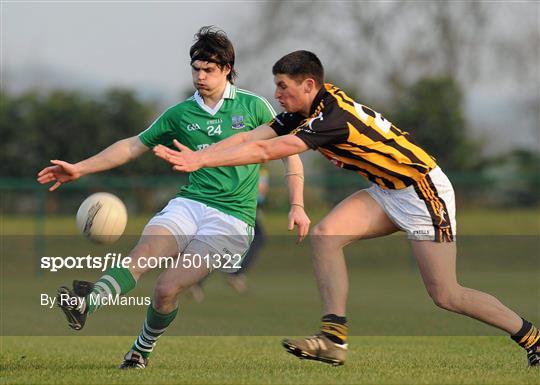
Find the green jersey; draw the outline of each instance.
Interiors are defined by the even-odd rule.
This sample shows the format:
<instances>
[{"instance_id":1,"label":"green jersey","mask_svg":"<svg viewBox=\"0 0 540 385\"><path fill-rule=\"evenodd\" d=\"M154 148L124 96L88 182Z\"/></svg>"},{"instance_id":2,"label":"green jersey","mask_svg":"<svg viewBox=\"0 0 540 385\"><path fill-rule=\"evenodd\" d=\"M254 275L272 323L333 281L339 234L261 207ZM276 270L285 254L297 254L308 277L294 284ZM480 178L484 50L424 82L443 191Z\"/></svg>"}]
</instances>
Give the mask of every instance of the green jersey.
<instances>
[{"instance_id":1,"label":"green jersey","mask_svg":"<svg viewBox=\"0 0 540 385\"><path fill-rule=\"evenodd\" d=\"M228 83L221 100L213 110L205 105L198 91L190 98L168 109L147 129L139 134L139 139L150 148L160 144L176 149L172 143L174 138L194 151L207 147L237 133L251 130L273 119L275 112L269 103L263 98ZM198 201L239 219L254 227L256 211L258 186L259 164L231 167L203 168L189 174L189 184L181 187L178 196Z\"/></svg>"}]
</instances>

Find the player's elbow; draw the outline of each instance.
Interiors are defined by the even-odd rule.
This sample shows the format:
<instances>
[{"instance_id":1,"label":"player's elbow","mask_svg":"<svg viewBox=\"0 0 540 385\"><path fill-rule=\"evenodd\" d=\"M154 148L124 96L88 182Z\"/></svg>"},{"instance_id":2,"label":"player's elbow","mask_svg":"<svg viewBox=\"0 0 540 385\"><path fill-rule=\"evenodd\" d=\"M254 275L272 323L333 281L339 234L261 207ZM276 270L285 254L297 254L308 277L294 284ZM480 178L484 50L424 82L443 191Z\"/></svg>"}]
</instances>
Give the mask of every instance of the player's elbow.
<instances>
[{"instance_id":1,"label":"player's elbow","mask_svg":"<svg viewBox=\"0 0 540 385\"><path fill-rule=\"evenodd\" d=\"M145 146L138 137L139 136L135 136L129 138L123 139L117 142L124 150L125 154L125 162L130 161L138 157L143 153L149 149Z\"/></svg>"},{"instance_id":2,"label":"player's elbow","mask_svg":"<svg viewBox=\"0 0 540 385\"><path fill-rule=\"evenodd\" d=\"M273 152L271 144L268 141L264 140L261 140L253 142L254 150L255 152L258 156L259 163L263 163L273 159L276 159L275 155Z\"/></svg>"},{"instance_id":3,"label":"player's elbow","mask_svg":"<svg viewBox=\"0 0 540 385\"><path fill-rule=\"evenodd\" d=\"M239 144L243 144L248 142L251 140L251 136L250 133L252 132L241 132L235 135L235 136L238 140Z\"/></svg>"}]
</instances>

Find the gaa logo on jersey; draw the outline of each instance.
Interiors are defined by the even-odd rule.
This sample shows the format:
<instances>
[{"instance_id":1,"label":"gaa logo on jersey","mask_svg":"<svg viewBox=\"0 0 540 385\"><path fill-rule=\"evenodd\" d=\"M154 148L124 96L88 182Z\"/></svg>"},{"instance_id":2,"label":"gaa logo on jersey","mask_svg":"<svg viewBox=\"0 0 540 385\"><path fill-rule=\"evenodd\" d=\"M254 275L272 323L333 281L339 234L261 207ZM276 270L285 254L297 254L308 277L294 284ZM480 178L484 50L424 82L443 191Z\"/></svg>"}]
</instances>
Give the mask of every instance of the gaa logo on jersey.
<instances>
[{"instance_id":1,"label":"gaa logo on jersey","mask_svg":"<svg viewBox=\"0 0 540 385\"><path fill-rule=\"evenodd\" d=\"M200 130L200 126L196 123L191 123L189 124L188 124L186 128L187 128L188 131L195 131Z\"/></svg>"},{"instance_id":2,"label":"gaa logo on jersey","mask_svg":"<svg viewBox=\"0 0 540 385\"><path fill-rule=\"evenodd\" d=\"M233 114L232 119L232 129L238 130L239 129L245 128L244 119L244 117L242 116L234 116Z\"/></svg>"}]
</instances>

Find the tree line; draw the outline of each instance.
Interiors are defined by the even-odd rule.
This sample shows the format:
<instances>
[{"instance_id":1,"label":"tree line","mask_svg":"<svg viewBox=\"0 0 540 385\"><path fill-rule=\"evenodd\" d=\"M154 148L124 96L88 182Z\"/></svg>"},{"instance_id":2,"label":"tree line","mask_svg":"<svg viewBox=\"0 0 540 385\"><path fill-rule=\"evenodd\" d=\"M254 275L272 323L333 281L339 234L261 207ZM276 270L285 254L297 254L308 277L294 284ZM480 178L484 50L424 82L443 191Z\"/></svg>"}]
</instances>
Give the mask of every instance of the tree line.
<instances>
[{"instance_id":1,"label":"tree line","mask_svg":"<svg viewBox=\"0 0 540 385\"><path fill-rule=\"evenodd\" d=\"M159 113L159 107L138 97L133 90L111 89L99 94L86 94L80 91L55 90L48 92L31 91L18 95L3 92L0 107L0 129L2 177L32 177L52 159L60 159L75 162L95 154L117 140L135 135L149 126ZM463 94L458 82L449 76L436 77L426 77L403 89L400 98L386 104L380 112L402 130L412 133L414 139L437 159L437 163L451 175L457 175L453 180L455 187L468 197L475 193L482 199L483 194L490 189L500 190L506 203L531 205L538 203L540 195L540 159L537 153L523 149L510 149L507 153L489 157L483 156L483 142L471 138L464 112ZM336 173L332 165L320 158L315 158L316 167L321 170L320 174L325 200L333 202L339 200L359 187L359 178L351 178L347 172ZM169 166L153 156L144 156L137 160L110 172L112 176L172 176ZM361 97L361 92L352 88L346 90L354 97Z\"/></svg>"},{"instance_id":2,"label":"tree line","mask_svg":"<svg viewBox=\"0 0 540 385\"><path fill-rule=\"evenodd\" d=\"M3 92L0 107L0 138L3 149L1 153L2 165L2 176L30 177L47 165L51 159L59 159L71 162L76 162L97 153L115 141L135 135L145 129L157 115L157 107L152 103L143 101L131 90L112 89L97 95L92 95L77 91L58 90L47 92L30 91L19 95L13 95ZM111 171L115 175L151 175L170 174L169 167L151 156L146 156L127 165Z\"/></svg>"}]
</instances>

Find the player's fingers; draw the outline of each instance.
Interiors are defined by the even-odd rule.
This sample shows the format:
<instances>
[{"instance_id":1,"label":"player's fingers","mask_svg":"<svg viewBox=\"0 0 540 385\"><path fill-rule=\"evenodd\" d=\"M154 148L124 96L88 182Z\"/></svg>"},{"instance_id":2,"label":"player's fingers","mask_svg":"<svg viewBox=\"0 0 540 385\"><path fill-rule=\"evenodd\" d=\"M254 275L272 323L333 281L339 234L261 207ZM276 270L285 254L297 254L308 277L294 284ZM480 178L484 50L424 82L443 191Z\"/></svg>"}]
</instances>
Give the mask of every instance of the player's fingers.
<instances>
[{"instance_id":1,"label":"player's fingers","mask_svg":"<svg viewBox=\"0 0 540 385\"><path fill-rule=\"evenodd\" d=\"M157 151L154 151L154 154L158 157L164 159L168 158L167 157L167 155L165 153Z\"/></svg>"},{"instance_id":2,"label":"player's fingers","mask_svg":"<svg viewBox=\"0 0 540 385\"><path fill-rule=\"evenodd\" d=\"M310 222L308 221L307 223L306 221L304 233L304 238L308 236L310 228Z\"/></svg>"},{"instance_id":3,"label":"player's fingers","mask_svg":"<svg viewBox=\"0 0 540 385\"><path fill-rule=\"evenodd\" d=\"M45 174L37 178L37 181L41 184L49 183L50 182L56 179L53 175L49 174Z\"/></svg>"},{"instance_id":4,"label":"player's fingers","mask_svg":"<svg viewBox=\"0 0 540 385\"><path fill-rule=\"evenodd\" d=\"M179 142L179 141L175 139L174 138L173 143L180 151L190 151L190 149Z\"/></svg>"},{"instance_id":5,"label":"player's fingers","mask_svg":"<svg viewBox=\"0 0 540 385\"><path fill-rule=\"evenodd\" d=\"M303 242L301 241L304 239L304 235L302 225L300 224L298 224L298 238L297 243Z\"/></svg>"},{"instance_id":6,"label":"player's fingers","mask_svg":"<svg viewBox=\"0 0 540 385\"><path fill-rule=\"evenodd\" d=\"M173 165L173 170L179 172L187 172L187 171L184 166L176 165L174 167Z\"/></svg>"},{"instance_id":7,"label":"player's fingers","mask_svg":"<svg viewBox=\"0 0 540 385\"><path fill-rule=\"evenodd\" d=\"M58 180L57 179L56 175L53 173L49 173L42 177L42 181L43 179L44 183L48 183L54 181Z\"/></svg>"},{"instance_id":8,"label":"player's fingers","mask_svg":"<svg viewBox=\"0 0 540 385\"><path fill-rule=\"evenodd\" d=\"M155 155L171 163L176 164L180 159L181 153L171 150L166 147L162 146L162 148L156 149L154 150Z\"/></svg>"},{"instance_id":9,"label":"player's fingers","mask_svg":"<svg viewBox=\"0 0 540 385\"><path fill-rule=\"evenodd\" d=\"M179 152L174 150L170 148L165 146L161 146L161 150L166 154L173 155L180 153Z\"/></svg>"},{"instance_id":10,"label":"player's fingers","mask_svg":"<svg viewBox=\"0 0 540 385\"><path fill-rule=\"evenodd\" d=\"M164 156L162 155L166 154L166 147L161 145L157 145L159 146L155 146L153 149L154 154L155 154L159 156Z\"/></svg>"},{"instance_id":11,"label":"player's fingers","mask_svg":"<svg viewBox=\"0 0 540 385\"><path fill-rule=\"evenodd\" d=\"M49 191L52 191L50 192L54 191L62 185L62 183L58 181L57 181L53 186L49 188Z\"/></svg>"},{"instance_id":12,"label":"player's fingers","mask_svg":"<svg viewBox=\"0 0 540 385\"><path fill-rule=\"evenodd\" d=\"M155 151L164 152L172 151L167 147L161 144L159 144L153 147L154 152Z\"/></svg>"},{"instance_id":13,"label":"player's fingers","mask_svg":"<svg viewBox=\"0 0 540 385\"><path fill-rule=\"evenodd\" d=\"M168 154L164 151L160 149L155 149L154 152L155 155L165 160L167 160L170 155Z\"/></svg>"},{"instance_id":14,"label":"player's fingers","mask_svg":"<svg viewBox=\"0 0 540 385\"><path fill-rule=\"evenodd\" d=\"M302 241L304 237L303 230L301 222L296 222L296 223L298 230L297 229L298 237L296 243L297 244L298 244Z\"/></svg>"},{"instance_id":15,"label":"player's fingers","mask_svg":"<svg viewBox=\"0 0 540 385\"><path fill-rule=\"evenodd\" d=\"M179 160L184 159L184 155L182 153L178 152L173 152L175 153L168 153L167 156L171 159Z\"/></svg>"},{"instance_id":16,"label":"player's fingers","mask_svg":"<svg viewBox=\"0 0 540 385\"><path fill-rule=\"evenodd\" d=\"M55 164L56 166L54 170L58 172L64 173L69 175L73 175L76 173L76 169L74 165L70 163L64 161L58 160L51 160L51 163Z\"/></svg>"},{"instance_id":17,"label":"player's fingers","mask_svg":"<svg viewBox=\"0 0 540 385\"><path fill-rule=\"evenodd\" d=\"M184 163L182 157L181 157L174 155L166 155L166 157L165 159L170 163L174 165L180 165Z\"/></svg>"},{"instance_id":18,"label":"player's fingers","mask_svg":"<svg viewBox=\"0 0 540 385\"><path fill-rule=\"evenodd\" d=\"M182 146L178 140L174 139L173 138L173 142L174 146L180 150L182 150L181 146Z\"/></svg>"},{"instance_id":19,"label":"player's fingers","mask_svg":"<svg viewBox=\"0 0 540 385\"><path fill-rule=\"evenodd\" d=\"M40 176L44 175L48 173L51 173L57 170L58 168L58 166L49 166L45 168L38 173L38 176Z\"/></svg>"},{"instance_id":20,"label":"player's fingers","mask_svg":"<svg viewBox=\"0 0 540 385\"><path fill-rule=\"evenodd\" d=\"M173 149L165 148L164 153L168 156L177 156L182 153L181 152L172 150Z\"/></svg>"},{"instance_id":21,"label":"player's fingers","mask_svg":"<svg viewBox=\"0 0 540 385\"><path fill-rule=\"evenodd\" d=\"M38 182L40 182L47 179L49 176L49 174L44 174L40 175L38 174L37 178L36 178Z\"/></svg>"},{"instance_id":22,"label":"player's fingers","mask_svg":"<svg viewBox=\"0 0 540 385\"><path fill-rule=\"evenodd\" d=\"M58 160L50 160L51 163L64 168L67 166L68 168L70 165L70 164L64 161Z\"/></svg>"},{"instance_id":23,"label":"player's fingers","mask_svg":"<svg viewBox=\"0 0 540 385\"><path fill-rule=\"evenodd\" d=\"M309 232L309 223L303 223L301 226L301 237L300 242L304 240L308 234Z\"/></svg>"},{"instance_id":24,"label":"player's fingers","mask_svg":"<svg viewBox=\"0 0 540 385\"><path fill-rule=\"evenodd\" d=\"M309 222L306 222L302 220L300 220L296 222L296 223L298 227L298 237L297 244L303 241L306 236L307 236L309 228Z\"/></svg>"},{"instance_id":25,"label":"player's fingers","mask_svg":"<svg viewBox=\"0 0 540 385\"><path fill-rule=\"evenodd\" d=\"M294 229L294 225L295 221L293 217L289 218L288 223L288 230L291 231Z\"/></svg>"},{"instance_id":26,"label":"player's fingers","mask_svg":"<svg viewBox=\"0 0 540 385\"><path fill-rule=\"evenodd\" d=\"M50 166L48 167L47 167L38 172L37 176L39 177L45 174L50 171L51 171L51 167L52 168L55 166Z\"/></svg>"}]
</instances>

